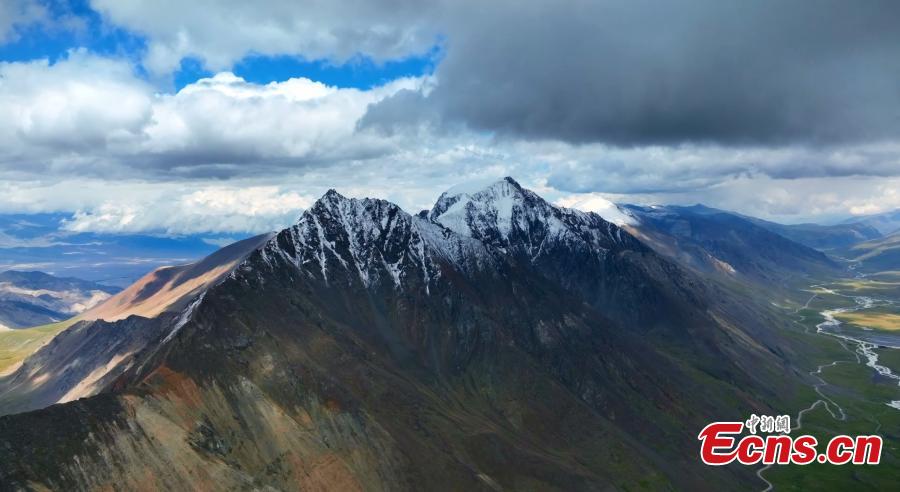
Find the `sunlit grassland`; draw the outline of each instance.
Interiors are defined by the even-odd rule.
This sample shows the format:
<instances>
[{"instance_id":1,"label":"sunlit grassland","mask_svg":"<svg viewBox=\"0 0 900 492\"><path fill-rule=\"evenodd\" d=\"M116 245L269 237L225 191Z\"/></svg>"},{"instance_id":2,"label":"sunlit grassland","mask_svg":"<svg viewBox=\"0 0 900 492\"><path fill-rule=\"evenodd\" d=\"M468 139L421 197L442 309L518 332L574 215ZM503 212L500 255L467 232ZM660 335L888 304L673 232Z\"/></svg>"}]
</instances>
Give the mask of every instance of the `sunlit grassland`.
<instances>
[{"instance_id":1,"label":"sunlit grassland","mask_svg":"<svg viewBox=\"0 0 900 492\"><path fill-rule=\"evenodd\" d=\"M30 328L5 331L0 332L0 374L4 373L33 353L60 332L77 322L77 316L68 320Z\"/></svg>"},{"instance_id":2,"label":"sunlit grassland","mask_svg":"<svg viewBox=\"0 0 900 492\"><path fill-rule=\"evenodd\" d=\"M864 311L841 313L836 314L835 317L844 322L861 327L881 330L894 331L900 330L900 315L879 310L864 310Z\"/></svg>"}]
</instances>

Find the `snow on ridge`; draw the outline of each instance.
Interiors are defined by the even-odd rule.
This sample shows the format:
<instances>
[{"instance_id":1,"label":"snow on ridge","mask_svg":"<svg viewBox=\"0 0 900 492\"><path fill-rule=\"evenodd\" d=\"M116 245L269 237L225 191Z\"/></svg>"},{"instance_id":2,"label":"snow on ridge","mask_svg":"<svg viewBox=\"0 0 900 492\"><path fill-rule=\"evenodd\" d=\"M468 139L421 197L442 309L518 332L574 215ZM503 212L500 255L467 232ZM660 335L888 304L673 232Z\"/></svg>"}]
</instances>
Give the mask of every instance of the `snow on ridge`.
<instances>
[{"instance_id":1,"label":"snow on ridge","mask_svg":"<svg viewBox=\"0 0 900 492\"><path fill-rule=\"evenodd\" d=\"M447 189L443 195L450 196L455 196L467 194L473 194L507 180L503 179L492 178L488 179L473 180L457 184Z\"/></svg>"},{"instance_id":2,"label":"snow on ridge","mask_svg":"<svg viewBox=\"0 0 900 492\"><path fill-rule=\"evenodd\" d=\"M525 191L512 178L506 178L492 182L489 186L482 189L455 194L450 191L443 193L429 215L430 219L462 235L471 236L473 223L475 217L497 228L504 237L510 233L514 226L513 222L517 206L525 200Z\"/></svg>"},{"instance_id":3,"label":"snow on ridge","mask_svg":"<svg viewBox=\"0 0 900 492\"><path fill-rule=\"evenodd\" d=\"M331 189L301 216L297 224L282 232L267 245L261 255L268 264L270 255L280 255L308 274L316 273L328 285L335 272L330 270L337 265L369 287L383 280L389 280L398 289L413 275L421 275L427 292L433 280L440 276L440 270L436 262L439 258L466 269L472 257L487 256L482 244L474 245L474 240L461 237L426 219L408 214L396 205L385 200L366 198L347 198Z\"/></svg>"},{"instance_id":4,"label":"snow on ridge","mask_svg":"<svg viewBox=\"0 0 900 492\"><path fill-rule=\"evenodd\" d=\"M188 306L183 310L170 332L163 340L162 344L169 342L187 323L191 318L194 312L205 296L206 292L205 290L196 298L190 302Z\"/></svg>"},{"instance_id":5,"label":"snow on ridge","mask_svg":"<svg viewBox=\"0 0 900 492\"><path fill-rule=\"evenodd\" d=\"M408 281L422 282L426 290L441 274L441 263L446 262L463 271L479 268L512 250L527 253L532 262L561 246L591 250L598 260L603 260L611 248L635 246L636 240L597 214L551 204L533 192L523 188L513 178L503 178L475 191L471 188L459 188L443 193L429 212L413 216L387 200L368 198L348 198L331 189L303 213L297 223L271 239L259 254L270 265L273 257L280 256L308 275L318 277L328 285L338 273L335 268L357 279L367 288L386 282L396 288L403 288ZM596 208L610 202L596 202Z\"/></svg>"},{"instance_id":6,"label":"snow on ridge","mask_svg":"<svg viewBox=\"0 0 900 492\"><path fill-rule=\"evenodd\" d=\"M562 207L579 210L585 212L591 212L595 213L605 220L615 224L620 227L626 225L635 225L639 223L638 219L633 215L615 203L608 200L599 195L593 194L575 195L562 198L556 201L555 204Z\"/></svg>"},{"instance_id":7,"label":"snow on ridge","mask_svg":"<svg viewBox=\"0 0 900 492\"><path fill-rule=\"evenodd\" d=\"M613 244L621 244L629 239L612 221L607 221L600 215L551 204L535 193L522 187L511 178L504 178L479 191L454 195L449 192L443 194L429 214L430 219L460 234L476 238L498 248L514 247L525 250L534 261L542 255L550 244L580 244L589 247L601 258ZM625 217L617 217L618 222L624 222ZM620 210L614 205L610 204L614 210ZM599 201L593 205L604 205Z\"/></svg>"}]
</instances>

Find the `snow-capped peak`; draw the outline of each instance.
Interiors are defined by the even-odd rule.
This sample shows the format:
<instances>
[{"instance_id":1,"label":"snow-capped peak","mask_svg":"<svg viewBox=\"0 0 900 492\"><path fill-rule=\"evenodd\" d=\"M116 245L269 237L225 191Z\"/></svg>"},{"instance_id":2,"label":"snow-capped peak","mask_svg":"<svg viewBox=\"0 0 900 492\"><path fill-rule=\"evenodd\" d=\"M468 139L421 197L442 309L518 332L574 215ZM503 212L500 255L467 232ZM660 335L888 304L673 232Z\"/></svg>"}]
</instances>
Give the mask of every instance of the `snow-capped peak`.
<instances>
[{"instance_id":1,"label":"snow-capped peak","mask_svg":"<svg viewBox=\"0 0 900 492\"><path fill-rule=\"evenodd\" d=\"M427 293L431 280L440 275L437 260L446 260L462 268L467 268L474 261L488 257L483 246L476 241L455 234L423 218L412 216L393 203L384 200L347 198L334 190L330 190L303 214L296 225L278 234L263 251L263 256L278 255L287 259L303 271L321 278L327 283L335 278L358 277L367 288L389 279L397 288L413 280L417 283L421 280Z\"/></svg>"},{"instance_id":2,"label":"snow-capped peak","mask_svg":"<svg viewBox=\"0 0 900 492\"><path fill-rule=\"evenodd\" d=\"M331 189L302 215L296 225L283 231L269 241L259 254L267 264L274 266L279 258L288 261L305 274L335 286L360 281L367 289L390 285L398 288L422 288L428 293L447 267L459 271L477 271L507 255L522 256L533 263L569 251L578 251L597 261L603 261L611 250L623 248L642 249L643 245L621 229L596 214L555 206L510 178L504 178L478 190L442 194L431 211L413 216L386 200L348 198Z\"/></svg>"},{"instance_id":3,"label":"snow-capped peak","mask_svg":"<svg viewBox=\"0 0 900 492\"><path fill-rule=\"evenodd\" d=\"M495 182L480 190L458 193L444 192L428 215L429 219L459 234L475 238L490 246L505 249L512 247L524 251L534 259L543 254L548 243L568 243L579 242L599 252L630 238L614 225L595 214L554 206L536 194L524 188L510 177Z\"/></svg>"},{"instance_id":4,"label":"snow-capped peak","mask_svg":"<svg viewBox=\"0 0 900 492\"><path fill-rule=\"evenodd\" d=\"M526 191L512 178L506 177L491 184L479 190L455 193L451 191L443 193L429 214L430 219L457 233L472 237L470 225L471 218L474 216L490 222L501 231L504 237L508 235L512 228L515 211L526 199Z\"/></svg>"}]
</instances>

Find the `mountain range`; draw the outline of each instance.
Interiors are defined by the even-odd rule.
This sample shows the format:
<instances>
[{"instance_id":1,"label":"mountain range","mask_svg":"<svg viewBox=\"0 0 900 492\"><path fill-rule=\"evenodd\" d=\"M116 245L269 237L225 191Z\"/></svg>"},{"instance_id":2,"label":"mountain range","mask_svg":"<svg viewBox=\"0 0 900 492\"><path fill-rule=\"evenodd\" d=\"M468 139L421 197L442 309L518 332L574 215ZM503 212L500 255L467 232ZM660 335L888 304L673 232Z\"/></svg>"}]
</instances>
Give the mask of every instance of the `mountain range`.
<instances>
[{"instance_id":1,"label":"mountain range","mask_svg":"<svg viewBox=\"0 0 900 492\"><path fill-rule=\"evenodd\" d=\"M74 278L62 278L35 271L0 271L0 330L36 326L66 320L101 303L117 292L118 288Z\"/></svg>"},{"instance_id":2,"label":"mountain range","mask_svg":"<svg viewBox=\"0 0 900 492\"><path fill-rule=\"evenodd\" d=\"M736 214L701 206L682 207L678 206L657 206L647 207L628 205L623 208L637 220L626 227L658 251L681 263L698 271L736 277L768 285L779 284L792 277L828 274L836 274L842 267L822 252L790 239L772 230L759 221L746 218Z\"/></svg>"},{"instance_id":3,"label":"mountain range","mask_svg":"<svg viewBox=\"0 0 900 492\"><path fill-rule=\"evenodd\" d=\"M896 271L900 262L900 231L885 236L851 245L836 252L852 262L860 272L871 273L882 271Z\"/></svg>"},{"instance_id":4,"label":"mountain range","mask_svg":"<svg viewBox=\"0 0 900 492\"><path fill-rule=\"evenodd\" d=\"M245 236L198 234L170 234L163 230L141 233L115 232L83 232L68 230L67 225L73 217L59 213L16 214L0 214L0 270L38 270L56 276L73 277L122 288L129 286L149 270L157 266L183 263L212 253L225 243L233 242Z\"/></svg>"},{"instance_id":5,"label":"mountain range","mask_svg":"<svg viewBox=\"0 0 900 492\"><path fill-rule=\"evenodd\" d=\"M853 217L844 221L843 224L862 224L875 229L882 235L888 235L900 231L900 209L876 214Z\"/></svg>"},{"instance_id":6,"label":"mountain range","mask_svg":"<svg viewBox=\"0 0 900 492\"><path fill-rule=\"evenodd\" d=\"M746 467L705 467L696 460L696 431L710 420L742 419L748 411L773 414L809 378L793 364L796 341L781 335L785 322L768 302L744 296L726 280L734 276L761 283L842 270L831 258L745 218L703 209L626 207L637 223L622 228L595 214L553 205L508 177L477 190L443 193L431 209L414 215L385 200L348 198L329 190L288 229L236 243L192 265L157 270L84 315L0 379L0 444L0 480L14 488L303 489L549 489L572 490L665 488L720 490L756 486L759 480Z\"/></svg>"}]
</instances>

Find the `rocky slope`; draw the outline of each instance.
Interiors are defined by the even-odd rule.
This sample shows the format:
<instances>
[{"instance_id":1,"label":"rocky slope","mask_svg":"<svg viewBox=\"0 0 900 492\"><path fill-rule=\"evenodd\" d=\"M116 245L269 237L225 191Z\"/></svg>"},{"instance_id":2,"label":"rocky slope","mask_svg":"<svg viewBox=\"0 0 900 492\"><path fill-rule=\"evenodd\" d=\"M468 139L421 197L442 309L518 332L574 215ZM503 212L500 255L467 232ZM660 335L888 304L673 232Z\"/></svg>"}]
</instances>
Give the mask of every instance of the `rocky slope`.
<instances>
[{"instance_id":1,"label":"rocky slope","mask_svg":"<svg viewBox=\"0 0 900 492\"><path fill-rule=\"evenodd\" d=\"M157 269L142 277L139 281L70 321L73 325L39 348L22 363L0 374L0 414L26 411L93 395L135 362L135 357L145 348L159 343L162 331L180 323L179 314L189 307L191 302L230 273L248 255L271 238L272 234L263 234L234 243L194 263Z\"/></svg>"},{"instance_id":2,"label":"rocky slope","mask_svg":"<svg viewBox=\"0 0 900 492\"><path fill-rule=\"evenodd\" d=\"M232 271L234 267L251 252L270 238L271 234L262 234L231 244L196 262L183 265L162 267L155 269L121 292L102 303L85 312L79 319L91 320L100 319L108 321L115 321L134 315L146 317L154 317L164 312L181 310L186 302L218 281Z\"/></svg>"},{"instance_id":3,"label":"rocky slope","mask_svg":"<svg viewBox=\"0 0 900 492\"><path fill-rule=\"evenodd\" d=\"M715 274L724 277L732 277L769 286L782 284L786 280L819 275L835 275L841 273L842 267L823 253L787 238L742 216L698 205L689 207L673 206L653 206L649 207L629 205L624 208L638 220L629 229L661 253L699 272Z\"/></svg>"},{"instance_id":4,"label":"rocky slope","mask_svg":"<svg viewBox=\"0 0 900 492\"><path fill-rule=\"evenodd\" d=\"M348 199L332 190L305 212L296 225L268 239L219 282L194 295L178 315L156 317L152 328L110 327L123 333L122 342L100 353L132 353L128 362L91 379L96 396L0 419L0 480L14 488L41 486L57 489L141 488L178 490L217 489L449 490L650 488L726 489L749 485L756 478L744 468L705 468L696 461L696 432L711 419L741 418L749 411L766 411L800 381L783 359L786 350L767 314L698 279L599 216L554 207L508 178L477 192L442 197L431 211L414 217L385 200ZM63 354L90 335L73 326L55 346ZM136 351L130 343L138 331L148 337Z\"/></svg>"}]
</instances>

